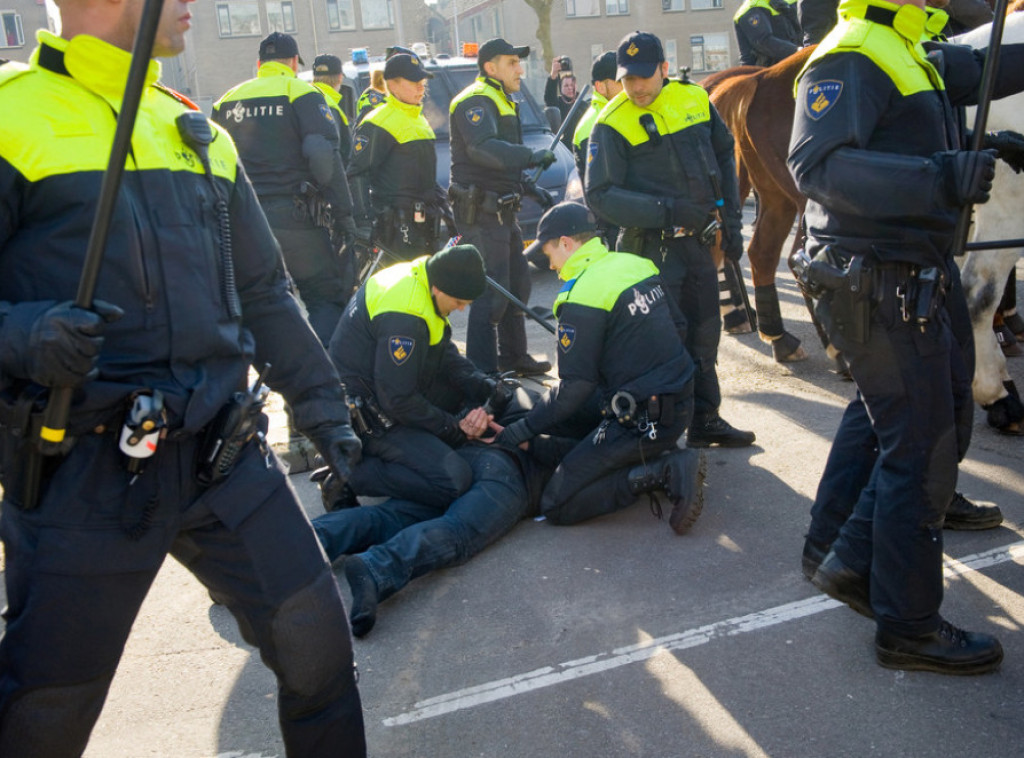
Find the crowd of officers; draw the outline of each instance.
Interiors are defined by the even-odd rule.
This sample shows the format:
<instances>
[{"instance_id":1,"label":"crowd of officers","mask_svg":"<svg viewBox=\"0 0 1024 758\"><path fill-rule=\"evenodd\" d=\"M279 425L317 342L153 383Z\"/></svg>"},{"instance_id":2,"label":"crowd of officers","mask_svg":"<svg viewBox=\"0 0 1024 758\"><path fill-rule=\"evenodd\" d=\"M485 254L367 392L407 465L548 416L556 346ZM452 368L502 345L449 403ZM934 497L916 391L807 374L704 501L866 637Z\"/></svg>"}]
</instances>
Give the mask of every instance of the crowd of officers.
<instances>
[{"instance_id":1,"label":"crowd of officers","mask_svg":"<svg viewBox=\"0 0 1024 758\"><path fill-rule=\"evenodd\" d=\"M275 32L260 43L258 76L229 90L214 106L215 134L189 125L190 104L150 79L138 118L149 126L136 143L94 307L73 306L77 258L64 242L89 234L80 199L97 196L101 142L54 141L34 151L54 111L114 130L107 102L122 90L137 16L111 3L94 12L85 1L62 7L71 40L43 32L31 65L0 67L0 102L19 102L23 119L4 119L0 169L0 362L4 507L0 528L7 555L7 627L0 648L0 756L71 756L84 749L139 605L165 554L175 555L228 608L279 678L281 724L288 756L365 755L361 711L341 598L313 535L333 558L343 554L353 597L351 628L360 637L373 627L378 602L425 572L466 560L531 511L568 525L622 508L648 492L657 516L667 496L671 529L685 534L702 510L703 447L751 445L755 436L724 421L715 366L721 325L712 241L734 256L744 245L732 138L702 87L670 77L660 39L635 31L592 63L593 99L570 138L585 182L585 203L564 202L544 212L533 243L564 283L554 302L558 383L544 393L529 392L513 378L551 370L527 351L524 316L491 282L528 303L530 282L517 215L524 193L548 200L523 174L552 164L554 153L524 146L516 99L529 49L494 38L478 49L479 77L451 101L451 183L446 193L437 186L433 132L421 112L429 74L415 52L396 48L383 65L383 89L368 88L353 132L340 106L341 60L317 56L312 85L296 77L301 60L294 38ZM859 391L839 436L867 430L877 438L853 512L811 558L814 584L876 620L878 661L886 666L977 674L998 667L1003 652L994 637L957 629L941 618L941 526L954 490L964 386L961 353L950 336L944 285L954 273L948 240L958 208L987 199L995 158L963 149L949 106L967 103L985 53L935 45L962 73L947 90L934 61L919 48L927 17L916 1L844 0L837 24L800 74L790 167L809 198L808 250L839 273L826 281L804 280L835 343L842 345ZM261 378L287 399L295 428L313 440L326 465L318 475L327 513L311 529L259 431L260 386L243 393L248 366L269 364ZM747 0L736 19L759 66L794 48L794 13L781 0ZM29 443L46 387L77 387L65 443L37 462ZM179 54L187 24L169 2L153 54ZM358 248L386 251L389 265L360 281ZM453 344L449 314L469 307L466 356ZM1019 91L1020 50L1010 50L1001 92ZM132 453L139 428L161 430L151 458ZM765 26L787 30L784 46L754 32ZM384 507L359 507L363 495L390 496ZM848 294L870 279L868 306Z\"/></svg>"}]
</instances>

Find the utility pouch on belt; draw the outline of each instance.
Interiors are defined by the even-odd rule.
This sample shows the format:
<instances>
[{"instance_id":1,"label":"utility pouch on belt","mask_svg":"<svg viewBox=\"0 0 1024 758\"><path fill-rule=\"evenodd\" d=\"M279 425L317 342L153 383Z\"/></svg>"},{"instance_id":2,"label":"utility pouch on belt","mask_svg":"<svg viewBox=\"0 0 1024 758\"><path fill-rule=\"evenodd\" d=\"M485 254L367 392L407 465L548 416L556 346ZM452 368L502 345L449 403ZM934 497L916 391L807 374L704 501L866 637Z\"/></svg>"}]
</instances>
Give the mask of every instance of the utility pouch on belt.
<instances>
[{"instance_id":1,"label":"utility pouch on belt","mask_svg":"<svg viewBox=\"0 0 1024 758\"><path fill-rule=\"evenodd\" d=\"M33 441L39 439L49 391L36 385L30 385L27 389L17 392L5 391L0 394L0 483L3 487L6 501L14 503L24 510L35 508L42 496L41 489L56 470L74 444L76 438L68 435L57 450L44 455ZM35 476L28 475L35 468Z\"/></svg>"},{"instance_id":2,"label":"utility pouch on belt","mask_svg":"<svg viewBox=\"0 0 1024 758\"><path fill-rule=\"evenodd\" d=\"M900 300L903 321L917 326L923 329L934 317L944 300L945 288L945 276L935 267L926 267L916 271L901 285L897 287L897 296Z\"/></svg>"},{"instance_id":3,"label":"utility pouch on belt","mask_svg":"<svg viewBox=\"0 0 1024 758\"><path fill-rule=\"evenodd\" d=\"M473 225L476 221L481 192L476 185L465 186L453 181L449 187L449 197L451 201L455 218L458 224Z\"/></svg>"},{"instance_id":4,"label":"utility pouch on belt","mask_svg":"<svg viewBox=\"0 0 1024 758\"><path fill-rule=\"evenodd\" d=\"M233 468L242 449L255 437L265 444L265 431L261 424L262 410L269 392L263 381L269 367L268 363L256 380L251 390L244 392L235 392L206 429L199 450L196 468L196 479L202 486L209 486L225 478Z\"/></svg>"},{"instance_id":5,"label":"utility pouch on belt","mask_svg":"<svg viewBox=\"0 0 1024 758\"><path fill-rule=\"evenodd\" d=\"M370 433L370 427L362 398L357 395L345 395L349 409L351 426L356 434L361 437Z\"/></svg>"},{"instance_id":6,"label":"utility pouch on belt","mask_svg":"<svg viewBox=\"0 0 1024 758\"><path fill-rule=\"evenodd\" d=\"M383 434L394 426L394 421L383 412L375 398L371 397L362 398L362 407L365 421L368 427L367 433L371 436L378 436Z\"/></svg>"}]
</instances>

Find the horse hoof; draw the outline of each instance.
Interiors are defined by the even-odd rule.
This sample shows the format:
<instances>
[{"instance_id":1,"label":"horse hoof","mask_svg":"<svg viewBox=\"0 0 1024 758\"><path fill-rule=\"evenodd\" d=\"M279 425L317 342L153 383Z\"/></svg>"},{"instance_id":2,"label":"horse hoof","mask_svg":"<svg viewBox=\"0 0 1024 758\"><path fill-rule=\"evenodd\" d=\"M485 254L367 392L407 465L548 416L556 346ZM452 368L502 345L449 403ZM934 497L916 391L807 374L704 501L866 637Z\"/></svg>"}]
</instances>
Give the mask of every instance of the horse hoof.
<instances>
[{"instance_id":1,"label":"horse hoof","mask_svg":"<svg viewBox=\"0 0 1024 758\"><path fill-rule=\"evenodd\" d=\"M1008 395L987 406L982 406L986 413L988 424L1000 433L1015 436L1024 436L1024 428L1021 423L1024 419L1024 404L1016 396Z\"/></svg>"},{"instance_id":2,"label":"horse hoof","mask_svg":"<svg viewBox=\"0 0 1024 758\"><path fill-rule=\"evenodd\" d=\"M771 344L774 361L781 363L798 362L807 359L808 355L801 345L800 340L790 333L785 331L780 335L772 337L761 333L759 338Z\"/></svg>"}]
</instances>

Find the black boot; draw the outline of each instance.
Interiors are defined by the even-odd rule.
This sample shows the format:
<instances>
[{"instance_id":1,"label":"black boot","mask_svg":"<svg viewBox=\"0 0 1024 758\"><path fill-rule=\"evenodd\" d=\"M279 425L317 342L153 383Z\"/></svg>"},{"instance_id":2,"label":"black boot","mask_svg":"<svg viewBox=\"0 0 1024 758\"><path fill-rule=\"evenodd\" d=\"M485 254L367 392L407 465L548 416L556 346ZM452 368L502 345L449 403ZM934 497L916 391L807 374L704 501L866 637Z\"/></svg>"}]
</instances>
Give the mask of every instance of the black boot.
<instances>
[{"instance_id":1,"label":"black boot","mask_svg":"<svg viewBox=\"0 0 1024 758\"><path fill-rule=\"evenodd\" d=\"M717 444L723 447L742 447L752 445L755 440L755 433L736 429L718 415L703 421L691 424L687 437L687 445L691 448L702 448Z\"/></svg>"},{"instance_id":2,"label":"black boot","mask_svg":"<svg viewBox=\"0 0 1024 758\"><path fill-rule=\"evenodd\" d=\"M678 534L686 534L699 517L703 508L703 486L706 473L706 459L702 451L687 449L677 449L664 454L651 463L635 467L629 471L628 480L631 493L635 495L663 490L673 506L669 516L669 525ZM660 504L655 514L660 517Z\"/></svg>"},{"instance_id":3,"label":"black boot","mask_svg":"<svg viewBox=\"0 0 1024 758\"><path fill-rule=\"evenodd\" d=\"M945 674L962 675L982 674L995 670L1003 659L1003 650L998 640L991 635L962 630L942 619L938 630L922 637L903 637L886 632L879 628L876 634L876 656L879 664L888 668L927 671Z\"/></svg>"},{"instance_id":4,"label":"black boot","mask_svg":"<svg viewBox=\"0 0 1024 758\"><path fill-rule=\"evenodd\" d=\"M999 526L1004 519L999 506L989 505L984 506L973 503L957 491L947 508L944 525L945 529L958 530L981 530L993 528Z\"/></svg>"},{"instance_id":5,"label":"black boot","mask_svg":"<svg viewBox=\"0 0 1024 758\"><path fill-rule=\"evenodd\" d=\"M874 618L870 600L870 586L868 577L860 575L843 563L834 552L830 551L822 561L811 578L812 583L825 594L848 605L852 609L868 618Z\"/></svg>"},{"instance_id":6,"label":"black boot","mask_svg":"<svg viewBox=\"0 0 1024 758\"><path fill-rule=\"evenodd\" d=\"M351 556L346 559L344 567L345 575L352 593L352 608L350 614L350 623L353 636L361 638L370 632L375 624L377 607L379 600L378 591L376 583L363 561L357 556Z\"/></svg>"},{"instance_id":7,"label":"black boot","mask_svg":"<svg viewBox=\"0 0 1024 758\"><path fill-rule=\"evenodd\" d=\"M820 565L829 551L829 547L806 537L802 555L802 572L807 579L811 580Z\"/></svg>"}]
</instances>

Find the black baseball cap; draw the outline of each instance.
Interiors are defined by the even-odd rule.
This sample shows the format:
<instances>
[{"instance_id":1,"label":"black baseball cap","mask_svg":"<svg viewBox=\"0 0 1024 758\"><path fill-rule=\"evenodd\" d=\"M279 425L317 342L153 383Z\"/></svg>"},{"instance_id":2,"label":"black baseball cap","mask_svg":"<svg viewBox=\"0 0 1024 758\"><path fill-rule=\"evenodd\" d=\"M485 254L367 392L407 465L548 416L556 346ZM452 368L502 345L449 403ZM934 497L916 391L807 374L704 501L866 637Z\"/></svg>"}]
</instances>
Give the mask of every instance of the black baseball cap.
<instances>
[{"instance_id":1,"label":"black baseball cap","mask_svg":"<svg viewBox=\"0 0 1024 758\"><path fill-rule=\"evenodd\" d=\"M617 64L615 51L607 51L594 59L591 71L591 76L592 82L596 82L606 80L617 80Z\"/></svg>"},{"instance_id":2,"label":"black baseball cap","mask_svg":"<svg viewBox=\"0 0 1024 758\"><path fill-rule=\"evenodd\" d=\"M573 236L586 232L597 232L596 216L584 205L573 201L564 201L547 210L543 215L538 223L536 240L526 249L525 254L529 256L540 251L544 244L552 240L565 236Z\"/></svg>"},{"instance_id":3,"label":"black baseball cap","mask_svg":"<svg viewBox=\"0 0 1024 758\"><path fill-rule=\"evenodd\" d=\"M294 57L299 55L297 43L294 38L287 34L279 32L273 32L261 41L259 49L259 61L286 59ZM299 63L304 65L304 61L299 56Z\"/></svg>"},{"instance_id":4,"label":"black baseball cap","mask_svg":"<svg viewBox=\"0 0 1024 758\"><path fill-rule=\"evenodd\" d=\"M425 70L419 57L415 54L399 53L387 59L384 70L384 76L385 80L401 78L416 82L426 79L433 79L433 75Z\"/></svg>"},{"instance_id":5,"label":"black baseball cap","mask_svg":"<svg viewBox=\"0 0 1024 758\"><path fill-rule=\"evenodd\" d=\"M524 58L530 55L530 48L527 46L516 47L502 38L495 38L487 41L479 47L477 56L478 64L481 67L487 62L500 55L514 55L520 58Z\"/></svg>"},{"instance_id":6,"label":"black baseball cap","mask_svg":"<svg viewBox=\"0 0 1024 758\"><path fill-rule=\"evenodd\" d=\"M342 73L342 60L337 56L329 54L321 54L315 58L312 69L314 74L321 75L337 75Z\"/></svg>"},{"instance_id":7,"label":"black baseball cap","mask_svg":"<svg viewBox=\"0 0 1024 758\"><path fill-rule=\"evenodd\" d=\"M648 78L654 75L659 65L666 60L661 41L652 33L637 31L626 36L619 44L616 55L617 68L616 79L620 79L628 75Z\"/></svg>"}]
</instances>

